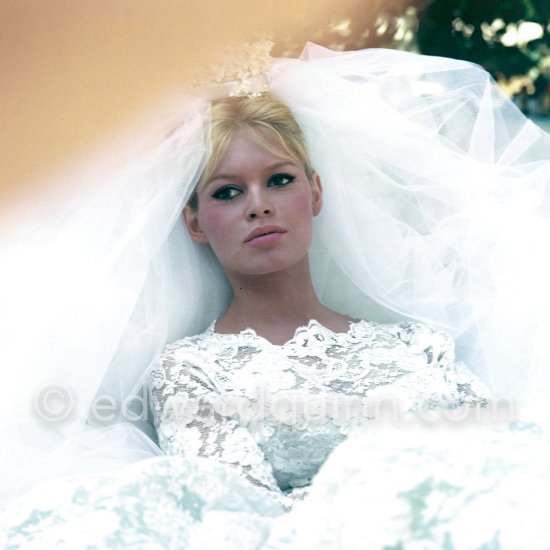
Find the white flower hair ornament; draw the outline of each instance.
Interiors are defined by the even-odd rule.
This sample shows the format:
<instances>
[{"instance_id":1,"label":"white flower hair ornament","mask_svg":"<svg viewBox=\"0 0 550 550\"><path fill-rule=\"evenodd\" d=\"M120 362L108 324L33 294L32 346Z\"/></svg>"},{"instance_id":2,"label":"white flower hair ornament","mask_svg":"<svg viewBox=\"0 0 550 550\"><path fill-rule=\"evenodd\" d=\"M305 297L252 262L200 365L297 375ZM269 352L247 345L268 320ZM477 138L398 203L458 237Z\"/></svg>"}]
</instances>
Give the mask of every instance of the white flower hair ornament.
<instances>
[{"instance_id":1,"label":"white flower hair ornament","mask_svg":"<svg viewBox=\"0 0 550 550\"><path fill-rule=\"evenodd\" d=\"M213 100L225 97L257 97L268 91L267 79L265 75L271 68L272 60L271 51L275 43L268 39L262 39L254 42L245 42L232 46L228 46L217 56L217 60L207 66L188 81L190 92L199 94Z\"/></svg>"}]
</instances>

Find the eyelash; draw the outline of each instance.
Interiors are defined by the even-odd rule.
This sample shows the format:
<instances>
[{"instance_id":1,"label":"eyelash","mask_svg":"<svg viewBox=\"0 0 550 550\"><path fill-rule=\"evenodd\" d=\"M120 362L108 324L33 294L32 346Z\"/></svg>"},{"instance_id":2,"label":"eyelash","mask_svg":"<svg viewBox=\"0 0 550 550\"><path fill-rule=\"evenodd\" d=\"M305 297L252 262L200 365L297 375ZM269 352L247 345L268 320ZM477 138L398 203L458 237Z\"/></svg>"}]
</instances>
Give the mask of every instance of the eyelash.
<instances>
[{"instance_id":1,"label":"eyelash","mask_svg":"<svg viewBox=\"0 0 550 550\"><path fill-rule=\"evenodd\" d=\"M287 182L282 184L283 185L274 185L283 187L291 183L295 180L295 176L285 173L279 173L271 176L268 180L268 185L276 180L284 179L288 180Z\"/></svg>"},{"instance_id":2,"label":"eyelash","mask_svg":"<svg viewBox=\"0 0 550 550\"><path fill-rule=\"evenodd\" d=\"M243 192L239 187L232 185L224 185L212 193L212 197L218 200L229 201L231 200ZM296 179L293 175L286 173L278 173L269 177L267 181L267 187L285 187L290 184Z\"/></svg>"},{"instance_id":3,"label":"eyelash","mask_svg":"<svg viewBox=\"0 0 550 550\"><path fill-rule=\"evenodd\" d=\"M241 190L234 186L229 185L225 185L218 189L212 193L212 197L215 199L227 201L232 199L239 194L241 194ZM227 195L234 190L236 193L229 196Z\"/></svg>"}]
</instances>

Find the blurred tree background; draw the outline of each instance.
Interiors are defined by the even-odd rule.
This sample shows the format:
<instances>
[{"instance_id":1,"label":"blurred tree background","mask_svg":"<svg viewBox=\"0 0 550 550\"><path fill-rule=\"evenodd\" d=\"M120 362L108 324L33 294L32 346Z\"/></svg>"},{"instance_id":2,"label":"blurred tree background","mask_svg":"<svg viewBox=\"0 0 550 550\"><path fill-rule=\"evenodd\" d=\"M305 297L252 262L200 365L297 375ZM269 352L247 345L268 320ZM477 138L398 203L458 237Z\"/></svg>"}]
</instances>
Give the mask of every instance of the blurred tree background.
<instances>
[{"instance_id":1,"label":"blurred tree background","mask_svg":"<svg viewBox=\"0 0 550 550\"><path fill-rule=\"evenodd\" d=\"M301 38L305 37L309 40L336 50L355 50L374 47L392 48L416 51L416 35L418 27L418 16L430 0L364 0L355 5L332 9L327 13L329 19L322 21L310 14L299 13L295 16L301 19L302 31L296 36L290 37L283 34L275 37L275 55L286 56L297 56L304 45Z\"/></svg>"},{"instance_id":2,"label":"blurred tree background","mask_svg":"<svg viewBox=\"0 0 550 550\"><path fill-rule=\"evenodd\" d=\"M512 94L525 86L529 86L529 93L534 93L536 86L547 85L550 68L550 0L365 0L352 14L342 10L340 14L331 13L332 19L324 26L318 27L318 20L310 22L304 20L305 34L314 41L335 49L344 50L374 47L387 47L467 60L481 65L505 86L515 81L516 85L507 90ZM302 44L296 44L288 37L277 37L278 55L297 55Z\"/></svg>"},{"instance_id":3,"label":"blurred tree background","mask_svg":"<svg viewBox=\"0 0 550 550\"><path fill-rule=\"evenodd\" d=\"M417 38L418 47L421 52L431 55L440 55L468 60L480 64L496 77L501 75L505 77L520 76L530 74L536 77L537 73L546 71L550 48L550 0L432 0L420 11Z\"/></svg>"}]
</instances>

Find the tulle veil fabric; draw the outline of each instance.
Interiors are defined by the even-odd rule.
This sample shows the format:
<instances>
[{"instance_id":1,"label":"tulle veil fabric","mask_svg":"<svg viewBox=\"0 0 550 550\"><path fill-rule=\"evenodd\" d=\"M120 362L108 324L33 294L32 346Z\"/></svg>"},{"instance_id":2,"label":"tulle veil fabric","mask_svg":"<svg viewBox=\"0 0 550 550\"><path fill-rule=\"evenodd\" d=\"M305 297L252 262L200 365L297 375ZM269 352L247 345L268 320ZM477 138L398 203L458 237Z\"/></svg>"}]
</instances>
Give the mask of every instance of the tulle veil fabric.
<instances>
[{"instance_id":1,"label":"tulle veil fabric","mask_svg":"<svg viewBox=\"0 0 550 550\"><path fill-rule=\"evenodd\" d=\"M501 397L543 406L549 379L549 217L550 137L523 116L480 67L464 62L387 50L334 52L310 43L299 59L277 59L266 76L271 93L288 105L304 131L313 165L320 175L325 195L323 213L317 218L310 258L314 280L321 302L347 314L376 321L419 319L456 337L457 355ZM167 343L204 329L228 305L229 287L211 251L190 241L180 214L201 173L209 151L210 98L221 91L214 89L202 97L190 93L162 110L145 141L150 144L107 170L92 166L76 172L48 205L24 218L17 228L0 236L2 263L0 284L3 381L1 429L3 482L0 502L5 502L43 478L73 471L102 471L158 453L143 385L148 366Z\"/></svg>"}]
</instances>

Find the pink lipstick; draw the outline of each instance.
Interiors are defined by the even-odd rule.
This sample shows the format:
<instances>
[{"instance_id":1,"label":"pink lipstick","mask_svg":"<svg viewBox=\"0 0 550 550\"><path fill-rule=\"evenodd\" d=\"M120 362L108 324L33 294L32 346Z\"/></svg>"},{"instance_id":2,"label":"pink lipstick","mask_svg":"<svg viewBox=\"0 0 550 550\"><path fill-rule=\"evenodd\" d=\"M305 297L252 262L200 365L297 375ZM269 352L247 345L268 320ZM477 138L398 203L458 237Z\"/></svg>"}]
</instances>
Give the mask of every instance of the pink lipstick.
<instances>
[{"instance_id":1,"label":"pink lipstick","mask_svg":"<svg viewBox=\"0 0 550 550\"><path fill-rule=\"evenodd\" d=\"M280 226L270 225L266 225L255 228L245 239L245 243L259 247L270 246L282 239L287 230Z\"/></svg>"}]
</instances>

